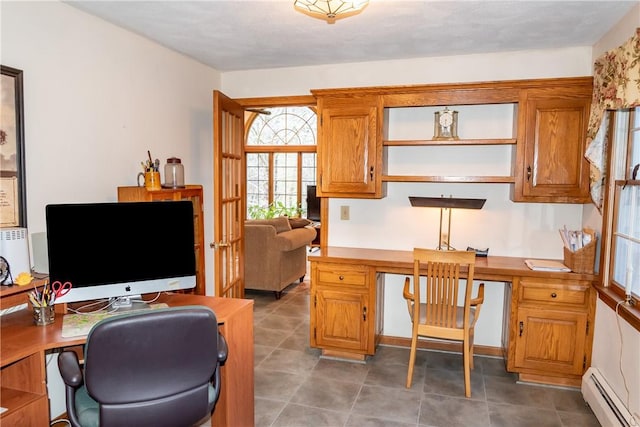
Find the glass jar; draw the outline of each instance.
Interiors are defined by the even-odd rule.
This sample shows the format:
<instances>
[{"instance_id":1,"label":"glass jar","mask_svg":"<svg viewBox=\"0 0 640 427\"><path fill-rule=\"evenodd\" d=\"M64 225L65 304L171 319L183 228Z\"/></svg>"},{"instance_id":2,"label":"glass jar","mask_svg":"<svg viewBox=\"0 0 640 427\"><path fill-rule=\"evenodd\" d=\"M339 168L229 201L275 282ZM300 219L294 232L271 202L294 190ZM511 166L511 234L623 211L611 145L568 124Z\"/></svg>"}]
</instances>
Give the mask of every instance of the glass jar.
<instances>
[{"instance_id":1,"label":"glass jar","mask_svg":"<svg viewBox=\"0 0 640 427\"><path fill-rule=\"evenodd\" d=\"M184 181L184 168L181 162L181 159L175 157L167 158L167 162L164 168L165 180L164 187L171 188L180 188L185 186Z\"/></svg>"}]
</instances>

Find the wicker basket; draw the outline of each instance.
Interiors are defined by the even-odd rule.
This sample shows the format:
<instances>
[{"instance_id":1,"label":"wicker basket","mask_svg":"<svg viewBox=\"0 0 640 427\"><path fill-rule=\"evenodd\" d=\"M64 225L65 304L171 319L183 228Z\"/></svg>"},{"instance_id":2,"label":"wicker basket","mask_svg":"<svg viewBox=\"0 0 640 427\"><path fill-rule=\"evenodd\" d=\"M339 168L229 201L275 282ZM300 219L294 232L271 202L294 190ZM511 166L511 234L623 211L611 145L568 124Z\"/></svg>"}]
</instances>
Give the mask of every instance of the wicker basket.
<instances>
[{"instance_id":1,"label":"wicker basket","mask_svg":"<svg viewBox=\"0 0 640 427\"><path fill-rule=\"evenodd\" d=\"M564 247L564 264L574 272L579 273L587 273L592 274L594 271L596 244L595 230L586 229L583 231L591 236L591 242L582 248L573 252L566 247Z\"/></svg>"}]
</instances>

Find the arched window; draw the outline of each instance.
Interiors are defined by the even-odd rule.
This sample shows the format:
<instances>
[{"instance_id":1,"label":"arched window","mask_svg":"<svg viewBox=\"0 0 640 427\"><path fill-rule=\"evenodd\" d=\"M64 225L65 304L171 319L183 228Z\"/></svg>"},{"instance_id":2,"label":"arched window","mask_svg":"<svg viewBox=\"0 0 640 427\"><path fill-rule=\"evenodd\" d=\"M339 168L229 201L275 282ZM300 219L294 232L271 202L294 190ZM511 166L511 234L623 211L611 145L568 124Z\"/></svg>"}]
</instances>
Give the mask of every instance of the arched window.
<instances>
[{"instance_id":1,"label":"arched window","mask_svg":"<svg viewBox=\"0 0 640 427\"><path fill-rule=\"evenodd\" d=\"M245 147L246 159L247 218L273 214L274 210L268 210L268 206L285 207L288 214L299 213L304 217L306 213L306 202L307 186L316 184L316 150L317 120L315 110L309 107L287 107L267 108L258 113L253 113L248 122ZM276 216L284 212L276 211Z\"/></svg>"}]
</instances>

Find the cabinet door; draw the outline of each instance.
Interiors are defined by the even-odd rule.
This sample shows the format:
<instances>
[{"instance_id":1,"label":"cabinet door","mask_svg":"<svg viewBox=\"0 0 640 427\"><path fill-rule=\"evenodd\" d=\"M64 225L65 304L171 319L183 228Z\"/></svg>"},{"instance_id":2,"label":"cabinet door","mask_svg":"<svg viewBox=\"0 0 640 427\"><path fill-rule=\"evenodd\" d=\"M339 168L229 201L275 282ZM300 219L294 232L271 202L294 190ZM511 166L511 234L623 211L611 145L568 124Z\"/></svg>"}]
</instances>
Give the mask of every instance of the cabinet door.
<instances>
[{"instance_id":1,"label":"cabinet door","mask_svg":"<svg viewBox=\"0 0 640 427\"><path fill-rule=\"evenodd\" d=\"M552 89L532 89L523 91L520 108L524 107L519 123L519 133L518 149L523 151L518 157L518 165L516 175L516 184L515 201L581 203L589 201L589 170L588 163L584 157L586 134L590 105L590 94L585 94L583 89L573 92L569 89Z\"/></svg>"},{"instance_id":2,"label":"cabinet door","mask_svg":"<svg viewBox=\"0 0 640 427\"><path fill-rule=\"evenodd\" d=\"M587 313L548 310L544 309L520 308L518 312L516 325L517 329L515 357L515 367L526 368L552 373L581 375L584 371L585 351L587 320Z\"/></svg>"},{"instance_id":3,"label":"cabinet door","mask_svg":"<svg viewBox=\"0 0 640 427\"><path fill-rule=\"evenodd\" d=\"M368 344L368 334L369 316L367 312L368 293L359 292L339 291L331 289L318 288L314 296L315 316L315 326L314 337L316 345L323 348L329 347L344 350L366 351Z\"/></svg>"},{"instance_id":4,"label":"cabinet door","mask_svg":"<svg viewBox=\"0 0 640 427\"><path fill-rule=\"evenodd\" d=\"M318 195L322 197L381 197L381 169L382 146L378 135L381 110L377 97L357 98L338 101L321 99L319 103L320 124L318 131Z\"/></svg>"}]
</instances>

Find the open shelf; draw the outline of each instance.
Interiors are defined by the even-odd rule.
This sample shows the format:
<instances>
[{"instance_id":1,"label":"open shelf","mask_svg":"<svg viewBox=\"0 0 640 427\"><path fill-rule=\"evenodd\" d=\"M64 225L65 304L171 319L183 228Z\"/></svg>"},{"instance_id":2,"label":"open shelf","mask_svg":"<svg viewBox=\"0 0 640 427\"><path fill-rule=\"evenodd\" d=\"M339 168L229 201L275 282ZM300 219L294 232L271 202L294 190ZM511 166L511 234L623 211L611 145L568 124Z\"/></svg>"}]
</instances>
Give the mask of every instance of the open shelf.
<instances>
[{"instance_id":1,"label":"open shelf","mask_svg":"<svg viewBox=\"0 0 640 427\"><path fill-rule=\"evenodd\" d=\"M421 176L413 175L415 176L405 175L382 175L382 182L421 182L426 183L430 182L435 183L515 183L515 176Z\"/></svg>"},{"instance_id":2,"label":"open shelf","mask_svg":"<svg viewBox=\"0 0 640 427\"><path fill-rule=\"evenodd\" d=\"M454 146L458 145L462 146L469 145L515 145L518 141L514 138L505 138L503 139L468 139L446 140L387 140L383 141L383 146L430 146L449 145Z\"/></svg>"}]
</instances>

